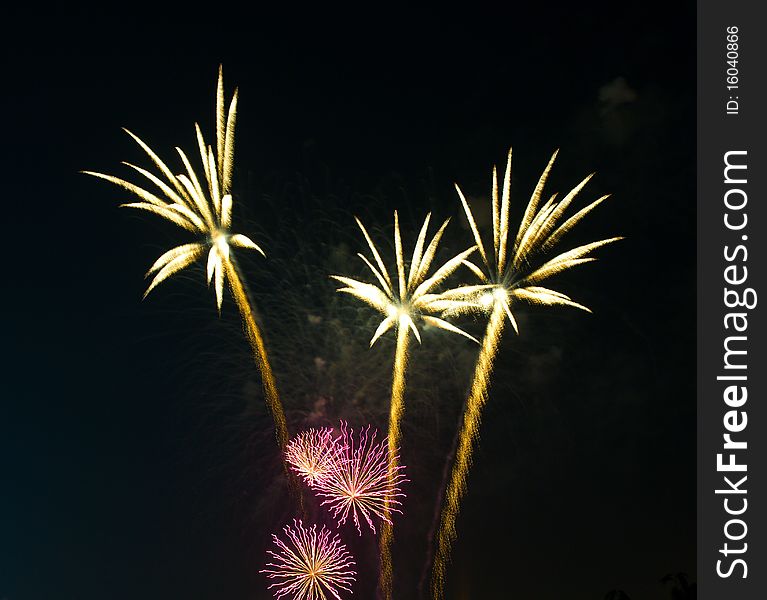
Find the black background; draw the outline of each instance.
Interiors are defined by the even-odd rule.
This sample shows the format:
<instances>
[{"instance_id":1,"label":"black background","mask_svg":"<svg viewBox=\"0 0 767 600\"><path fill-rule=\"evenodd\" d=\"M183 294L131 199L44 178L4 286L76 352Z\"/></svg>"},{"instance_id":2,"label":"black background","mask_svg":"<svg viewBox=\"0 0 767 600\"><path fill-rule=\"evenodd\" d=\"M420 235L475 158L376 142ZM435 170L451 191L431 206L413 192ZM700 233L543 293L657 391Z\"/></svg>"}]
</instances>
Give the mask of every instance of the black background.
<instances>
[{"instance_id":1,"label":"black background","mask_svg":"<svg viewBox=\"0 0 767 600\"><path fill-rule=\"evenodd\" d=\"M116 208L127 195L77 172L83 168L124 175L119 160L148 163L119 127L129 126L172 163L172 146L192 147L195 119L211 138L216 68L223 62L227 92L240 87L235 183L238 228L263 242L270 259L245 258L242 263L257 296L294 431L313 420L384 423L386 387L378 384L364 408L349 403L344 374L334 397L313 395L316 350L335 343L332 335L303 339L308 316L323 318L328 307L343 314L353 300L336 298L326 276L335 269L360 272L353 253L363 248L351 216L358 213L389 236L392 209L400 208L408 245L426 210L454 220L445 251L469 242L450 183L457 180L473 198L487 199L490 169L514 145L513 206L519 210L554 148L562 149L549 188L565 192L591 170L598 173L580 204L609 191L613 196L573 236L572 243L620 234L628 239L599 253L600 261L560 278L560 288L594 309L594 316L570 310L521 309L521 337L506 336L460 521L448 597L599 598L619 588L633 599L672 597L666 574L695 575L695 164L695 12L692 3L590 3L419 11L382 5L343 13L301 10L229 13L223 4L196 15L160 10L17 12L6 14L3 108L4 346L0 427L0 598L267 598L266 582L260 574L270 534L294 514L284 499L268 423L231 302L219 321L200 268L163 285L143 303L142 270L183 235L154 219ZM413 382L431 391L408 407L402 453L413 486L394 550L398 597L413 599L426 552L425 540L436 491L470 372L463 343L442 335L431 343L455 349L452 366L414 352ZM375 551L347 527L343 535L361 555L356 597L372 597ZM389 367L391 341L365 351L375 319L358 307L360 360ZM341 257L325 262L317 256L333 251ZM455 395L435 396L440 384Z\"/></svg>"}]
</instances>

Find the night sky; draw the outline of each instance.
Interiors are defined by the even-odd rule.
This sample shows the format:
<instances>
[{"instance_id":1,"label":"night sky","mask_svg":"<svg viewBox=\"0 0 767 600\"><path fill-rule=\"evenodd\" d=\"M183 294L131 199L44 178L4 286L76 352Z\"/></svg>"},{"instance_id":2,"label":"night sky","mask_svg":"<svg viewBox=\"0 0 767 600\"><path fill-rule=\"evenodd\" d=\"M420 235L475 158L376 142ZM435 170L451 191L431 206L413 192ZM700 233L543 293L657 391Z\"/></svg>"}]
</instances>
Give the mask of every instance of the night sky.
<instances>
[{"instance_id":1,"label":"night sky","mask_svg":"<svg viewBox=\"0 0 767 600\"><path fill-rule=\"evenodd\" d=\"M150 164L120 127L135 131L176 169L174 146L195 149L194 122L212 139L216 72L222 62L227 94L240 87L234 182L235 228L260 242L269 258L243 254L241 264L255 299L292 431L340 420L386 427L393 336L367 350L377 317L353 299L334 294L333 272L361 276L364 266L355 255L365 244L352 219L358 214L390 251L393 209L399 209L408 249L426 212L452 220L442 248L446 259L472 243L452 183L456 180L475 202L488 202L491 169L513 145L512 219L515 223L553 149L561 150L546 189L565 193L591 171L598 173L579 198L578 209L606 192L613 195L562 242L568 247L617 234L627 239L596 252L600 260L557 277L555 287L593 309L593 315L565 308L519 307L520 336L506 334L501 348L454 551L447 598L595 599L621 589L633 600L672 598L667 574L695 574L695 4L583 2L421 12L381 5L348 13L290 10L222 14L223 3L196 14L129 10L95 14L79 9L6 12L3 69L5 250L2 399L0 403L0 599L268 599L262 568L270 535L297 514L286 493L258 378L232 302L226 299L220 320L200 264L162 285L142 302L144 272L164 250L188 240L182 231L151 216L117 208L130 195L78 172L85 168L131 178L121 161ZM437 492L471 375L476 348L461 338L430 332L413 352L402 453L410 481L394 548L396 598L418 598ZM359 560L355 598L374 598L376 569L373 539L345 526L341 534ZM462 325L481 336L483 323L468 318Z\"/></svg>"}]
</instances>

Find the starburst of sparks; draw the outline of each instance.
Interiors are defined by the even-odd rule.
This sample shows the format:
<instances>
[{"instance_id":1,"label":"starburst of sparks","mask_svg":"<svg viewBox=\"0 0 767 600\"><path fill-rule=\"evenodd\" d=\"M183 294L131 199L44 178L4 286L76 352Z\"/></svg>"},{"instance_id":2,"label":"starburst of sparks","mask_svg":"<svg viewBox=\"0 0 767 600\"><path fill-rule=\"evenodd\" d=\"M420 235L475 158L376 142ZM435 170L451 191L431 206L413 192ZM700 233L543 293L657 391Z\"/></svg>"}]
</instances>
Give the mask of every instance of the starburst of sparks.
<instances>
[{"instance_id":1,"label":"starburst of sparks","mask_svg":"<svg viewBox=\"0 0 767 600\"><path fill-rule=\"evenodd\" d=\"M477 293L477 308L488 310L497 305L503 309L513 328L518 334L518 326L512 310L513 304L518 301L547 305L566 305L590 312L587 307L574 301L565 294L539 285L543 281L559 272L597 259L589 255L593 250L621 239L614 237L582 245L553 257L536 268L529 268L533 261L550 250L585 216L610 196L604 195L562 222L563 215L578 194L593 176L592 172L557 203L557 194L552 195L548 201L541 205L543 189L557 155L555 151L540 177L527 206L515 236L510 238L509 215L512 153L509 149L501 197L499 202L497 171L494 167L491 199L493 239L492 254L486 251L472 212L459 186L455 185L470 226L484 269L469 260L462 261L485 284L491 287Z\"/></svg>"},{"instance_id":2,"label":"starburst of sparks","mask_svg":"<svg viewBox=\"0 0 767 600\"><path fill-rule=\"evenodd\" d=\"M297 435L288 444L285 451L286 460L291 467L305 482L309 487L313 487L319 480L327 476L337 455L337 447L331 428L312 428Z\"/></svg>"},{"instance_id":3,"label":"starburst of sparks","mask_svg":"<svg viewBox=\"0 0 767 600\"><path fill-rule=\"evenodd\" d=\"M317 526L313 525L309 528L305 528L301 520L294 520L293 527L286 525L283 529L286 541L276 535L272 536L277 547L277 551L267 550L274 562L267 563L267 568L259 571L274 581L269 587L277 599L287 597L291 600L326 600L330 597L340 600L342 592L352 593L351 585L355 581L354 560L336 533L331 539L331 533L324 525L318 533Z\"/></svg>"},{"instance_id":4,"label":"starburst of sparks","mask_svg":"<svg viewBox=\"0 0 767 600\"><path fill-rule=\"evenodd\" d=\"M155 214L202 238L202 241L183 244L166 252L156 260L147 273L154 276L144 295L148 295L158 284L190 265L207 253L207 281L214 282L217 305L221 310L225 277L231 276L230 247L256 250L264 255L263 250L247 236L231 232L232 216L232 202L231 187L234 152L234 139L238 94L236 89L227 112L224 105L223 73L220 67L217 87L216 118L216 148L206 144L199 125L195 124L199 155L203 177L198 176L185 152L177 146L176 150L184 167L184 173L174 174L152 149L131 131L124 129L145 152L159 171L159 176L143 168L128 162L124 164L139 173L158 189L154 192L117 177L91 171L85 173L114 183L138 197L140 201L121 205Z\"/></svg>"},{"instance_id":5,"label":"starburst of sparks","mask_svg":"<svg viewBox=\"0 0 767 600\"><path fill-rule=\"evenodd\" d=\"M378 285L336 275L331 276L345 286L336 291L350 294L381 312L384 316L370 342L371 347L383 334L394 327L409 329L420 343L421 338L415 321L419 319L432 326L462 335L478 343L475 338L443 319L435 316L451 309L456 310L466 304L462 299L468 294L483 288L483 286L465 286L434 294L434 289L457 269L477 247L470 247L449 260L428 277L428 272L449 219L444 222L427 246L426 237L431 215L426 216L415 245L407 276L398 216L395 210L394 217L394 228L396 284L394 284L377 248L367 231L359 219L355 219L363 234L372 254L375 264L362 254L358 253L377 281Z\"/></svg>"},{"instance_id":6,"label":"starburst of sparks","mask_svg":"<svg viewBox=\"0 0 767 600\"><path fill-rule=\"evenodd\" d=\"M351 516L361 536L361 518L366 521L371 530L375 533L374 517L390 523L390 511L401 512L397 507L402 503L398 499L404 496L399 486L406 481L402 466L397 464L399 456L390 454L386 439L376 443L377 432L369 426L361 429L356 438L352 428L342 421L340 437L335 440L335 451L334 458L326 475L315 482L315 490L318 496L324 498L322 505L327 505L340 526Z\"/></svg>"}]
</instances>

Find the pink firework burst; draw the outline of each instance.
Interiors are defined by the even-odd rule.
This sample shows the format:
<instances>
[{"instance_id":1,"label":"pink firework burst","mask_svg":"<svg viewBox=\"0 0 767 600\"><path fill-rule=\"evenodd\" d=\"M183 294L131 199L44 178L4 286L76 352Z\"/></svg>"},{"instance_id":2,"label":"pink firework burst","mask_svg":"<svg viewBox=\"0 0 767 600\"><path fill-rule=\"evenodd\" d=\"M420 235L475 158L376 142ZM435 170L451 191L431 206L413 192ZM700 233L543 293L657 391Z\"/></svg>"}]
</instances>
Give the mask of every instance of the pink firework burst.
<instances>
[{"instance_id":1,"label":"pink firework burst","mask_svg":"<svg viewBox=\"0 0 767 600\"><path fill-rule=\"evenodd\" d=\"M336 450L331 428L312 428L301 433L292 439L287 446L285 452L286 460L293 470L299 474L310 487L314 486L318 480L325 476L329 471L335 456Z\"/></svg>"},{"instance_id":2,"label":"pink firework burst","mask_svg":"<svg viewBox=\"0 0 767 600\"><path fill-rule=\"evenodd\" d=\"M376 444L375 440L377 433L369 426L359 431L359 439L355 442L354 431L344 422L341 422L341 436L335 440L335 453L327 474L316 482L315 489L318 495L325 498L321 505L328 505L339 525L344 524L351 513L359 533L361 534L360 514L375 534L374 516L390 523L389 512L402 512L396 507L402 504L397 498L404 496L399 489L400 484L406 480L396 455L390 461L386 439ZM389 476L390 466L394 476Z\"/></svg>"},{"instance_id":3,"label":"pink firework burst","mask_svg":"<svg viewBox=\"0 0 767 600\"><path fill-rule=\"evenodd\" d=\"M283 529L287 537L287 543L274 534L273 539L278 547L277 551L267 551L274 561L267 564L267 568L260 571L276 581L269 586L274 592L277 599L290 595L291 600L326 600L331 596L339 600L341 591L352 593L351 585L355 580L356 572L351 568L356 564L337 534L330 538L331 533L324 525L318 534L316 524L307 529L303 526L302 521L294 519L294 528L287 524Z\"/></svg>"}]
</instances>

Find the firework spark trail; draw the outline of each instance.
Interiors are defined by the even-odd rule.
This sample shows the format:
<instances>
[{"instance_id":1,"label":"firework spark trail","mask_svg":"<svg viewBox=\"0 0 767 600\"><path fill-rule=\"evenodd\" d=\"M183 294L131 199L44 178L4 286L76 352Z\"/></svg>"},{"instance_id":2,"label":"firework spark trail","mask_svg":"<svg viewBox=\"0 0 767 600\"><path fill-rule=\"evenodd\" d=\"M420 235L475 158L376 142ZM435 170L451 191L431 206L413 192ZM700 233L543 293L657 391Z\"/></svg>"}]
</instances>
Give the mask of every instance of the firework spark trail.
<instances>
[{"instance_id":1,"label":"firework spark trail","mask_svg":"<svg viewBox=\"0 0 767 600\"><path fill-rule=\"evenodd\" d=\"M468 398L450 481L445 493L445 498L437 540L437 548L433 570L432 585L434 590L444 589L447 565L449 561L451 547L457 536L455 525L460 507L460 503L467 490L467 477L472 461L473 446L478 437L482 409L487 399L487 392L498 344L502 334L506 316L502 307L498 303L491 314L475 369L471 390Z\"/></svg>"},{"instance_id":2,"label":"firework spark trail","mask_svg":"<svg viewBox=\"0 0 767 600\"><path fill-rule=\"evenodd\" d=\"M216 96L216 147L206 144L199 125L195 124L199 156L203 177L198 176L184 151L176 147L186 172L177 175L139 138L129 131L125 130L143 150L160 173L160 177L131 163L124 163L147 179L160 191L155 193L120 178L91 171L82 172L115 184L138 197L142 201L121 205L155 214L202 238L199 242L183 244L166 252L152 265L147 274L154 277L145 293L144 298L159 284L204 256L207 250L207 281L214 284L217 307L220 313L223 299L224 281L228 283L242 318L244 327L261 375L265 398L274 421L277 440L284 451L288 438L284 414L260 329L256 322L253 307L235 263L232 248L255 250L264 255L263 250L247 236L231 232L232 210L233 204L231 190L234 150L234 134L237 110L238 93L235 89L228 111L224 108L223 68L219 68Z\"/></svg>"},{"instance_id":3,"label":"firework spark trail","mask_svg":"<svg viewBox=\"0 0 767 600\"><path fill-rule=\"evenodd\" d=\"M389 453L393 458L390 463L391 478L397 466L397 459L395 453L399 446L400 433L400 426L404 405L405 375L407 370L409 333L407 329L400 324L398 331L392 379L392 388L389 427ZM379 548L381 565L380 586L385 598L390 600L393 590L393 571L391 553L391 549L393 541L393 527L390 520L386 520L382 525L379 543ZM387 514L390 508L387 504L386 508Z\"/></svg>"},{"instance_id":4,"label":"firework spark trail","mask_svg":"<svg viewBox=\"0 0 767 600\"><path fill-rule=\"evenodd\" d=\"M369 426L360 430L357 440L354 431L342 421L340 437L334 440L335 452L326 474L316 480L314 487L316 494L323 499L322 506L327 506L339 525L343 525L351 515L356 528L361 536L361 518L365 520L372 531L376 531L373 516L386 523L391 523L391 512L402 512L397 508L401 503L399 499L405 495L400 490L400 485L406 481L402 466L398 464L397 448L392 449L386 439L376 443L376 431Z\"/></svg>"},{"instance_id":5,"label":"firework spark trail","mask_svg":"<svg viewBox=\"0 0 767 600\"><path fill-rule=\"evenodd\" d=\"M337 444L333 437L331 428L312 428L297 435L288 443L285 453L286 460L293 470L301 476L309 487L314 487L319 480L327 476L330 471L337 452Z\"/></svg>"},{"instance_id":6,"label":"firework spark trail","mask_svg":"<svg viewBox=\"0 0 767 600\"><path fill-rule=\"evenodd\" d=\"M408 362L409 333L406 326L402 322L398 328L396 349L392 377L392 387L388 433L389 456L395 457L400 444L401 430L400 424L404 410L404 402L405 380ZM396 460L393 460L391 469L396 469Z\"/></svg>"},{"instance_id":7,"label":"firework spark trail","mask_svg":"<svg viewBox=\"0 0 767 600\"><path fill-rule=\"evenodd\" d=\"M227 259L224 263L224 268L229 286L242 318L245 332L250 343L254 358L261 374L264 395L274 422L276 439L281 449L285 449L288 443L288 432L284 413L277 389L276 382L268 358L265 345L259 328L256 322L252 306L237 269L231 259Z\"/></svg>"},{"instance_id":8,"label":"firework spark trail","mask_svg":"<svg viewBox=\"0 0 767 600\"><path fill-rule=\"evenodd\" d=\"M433 599L443 598L446 572L452 546L457 534L455 524L460 508L460 501L465 494L468 471L471 465L474 444L478 438L482 409L486 400L494 361L506 318L518 334L518 326L511 309L515 302L522 301L535 304L569 306L591 312L587 307L575 302L563 293L536 285L559 272L596 259L590 255L593 250L622 238L614 237L583 245L558 255L536 268L531 268L532 262L551 248L586 215L609 196L602 196L560 224L561 216L594 174L588 176L557 203L556 194L539 207L544 186L557 155L556 151L541 175L528 203L515 237L510 237L509 220L512 153L509 149L502 193L499 199L497 171L493 169L491 202L493 237L492 255L486 251L470 208L460 188L456 187L478 250L484 269L467 260L462 261L487 288L477 290L474 305L478 310L491 313L476 365L471 388L459 434L459 441L440 519L436 554L432 571L431 588Z\"/></svg>"},{"instance_id":9,"label":"firework spark trail","mask_svg":"<svg viewBox=\"0 0 767 600\"><path fill-rule=\"evenodd\" d=\"M394 212L395 277L391 277L376 247L362 223L357 218L357 223L363 234L373 257L373 261L359 254L373 275L377 283L373 284L335 275L331 276L344 285L338 291L350 294L381 312L384 316L370 342L371 346L391 328L397 329L397 348L394 360L389 425L389 438L390 450L399 446L401 421L404 410L405 375L407 363L407 348L410 330L420 343L421 339L415 320L419 319L429 325L464 336L478 343L476 339L442 318L446 312L458 312L470 303L465 299L482 290L488 289L486 285L463 286L436 293L432 291L462 265L478 247L474 246L451 258L428 278L427 275L448 221L447 219L427 245L426 238L431 215L427 215L419 233L408 269L406 270L398 214ZM390 521L385 521L380 540L381 572L381 587L387 600L391 598L392 585L391 545L393 537L393 529Z\"/></svg>"},{"instance_id":10,"label":"firework spark trail","mask_svg":"<svg viewBox=\"0 0 767 600\"><path fill-rule=\"evenodd\" d=\"M291 600L327 600L328 596L341 600L340 592L352 593L351 585L355 580L354 561L337 534L330 538L331 533L324 525L318 534L315 525L307 529L300 520L294 520L294 526L286 525L283 529L287 537L287 543L274 534L273 539L278 548L276 552L271 550L267 551L274 561L267 564L267 568L259 571L266 574L269 579L276 580L269 587L278 599L288 595Z\"/></svg>"}]
</instances>

